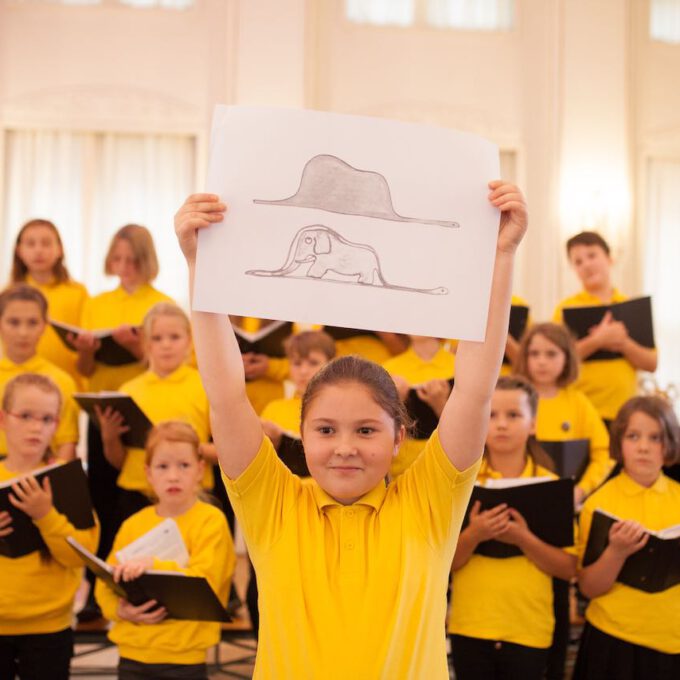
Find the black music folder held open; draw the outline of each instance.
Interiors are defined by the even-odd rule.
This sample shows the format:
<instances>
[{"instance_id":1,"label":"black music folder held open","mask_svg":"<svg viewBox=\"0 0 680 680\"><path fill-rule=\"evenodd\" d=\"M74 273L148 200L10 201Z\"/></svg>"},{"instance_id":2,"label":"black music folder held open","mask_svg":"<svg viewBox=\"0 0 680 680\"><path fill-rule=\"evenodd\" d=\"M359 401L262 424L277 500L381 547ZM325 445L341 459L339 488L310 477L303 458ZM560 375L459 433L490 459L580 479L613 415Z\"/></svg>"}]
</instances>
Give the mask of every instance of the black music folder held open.
<instances>
[{"instance_id":1,"label":"black music folder held open","mask_svg":"<svg viewBox=\"0 0 680 680\"><path fill-rule=\"evenodd\" d=\"M527 327L529 314L529 307L522 305L512 305L510 311L508 334L514 339L519 342ZM512 363L508 356L504 355L503 360L503 364L508 365Z\"/></svg>"},{"instance_id":2,"label":"black music folder held open","mask_svg":"<svg viewBox=\"0 0 680 680\"><path fill-rule=\"evenodd\" d=\"M504 485L499 488L476 485L473 489L469 507L464 520L464 526L468 524L469 509L478 499L481 503L481 511L487 510L503 503L516 510L523 516L532 532L544 542L557 547L565 547L574 545L574 519L573 480L569 479L554 480L550 478L514 478L516 479L490 480L492 484ZM505 558L523 555L522 551L516 546L493 540L480 543L475 550L476 554L496 558Z\"/></svg>"},{"instance_id":3,"label":"black music folder held open","mask_svg":"<svg viewBox=\"0 0 680 680\"><path fill-rule=\"evenodd\" d=\"M113 330L102 330L92 331L93 335L101 342L99 349L95 353L95 360L103 364L111 366L119 366L138 362L139 360L134 354L114 340L113 335ZM88 331L79 327L52 320L50 320L50 324L57 333L64 345L72 351L76 351L76 349L69 339L69 334L77 335ZM141 332L141 327L135 327L136 332Z\"/></svg>"},{"instance_id":4,"label":"black music folder held open","mask_svg":"<svg viewBox=\"0 0 680 680\"><path fill-rule=\"evenodd\" d=\"M600 323L607 312L611 311L613 318L624 323L630 337L642 346L649 348L655 348L652 313L651 298L647 296L613 304L583 307L567 307L562 310L564 323L576 336L579 340L587 336L591 328ZM606 350L598 350L583 360L587 361L616 359L622 357L622 353Z\"/></svg>"},{"instance_id":5,"label":"black music folder held open","mask_svg":"<svg viewBox=\"0 0 680 680\"><path fill-rule=\"evenodd\" d=\"M665 530L651 533L645 547L627 558L617 578L618 582L633 588L650 593L660 592L680 584L680 524ZM583 560L584 567L594 563L600 556L609 543L609 531L618 518L601 510L596 510L593 514L589 536Z\"/></svg>"},{"instance_id":6,"label":"black music folder held open","mask_svg":"<svg viewBox=\"0 0 680 680\"><path fill-rule=\"evenodd\" d=\"M178 572L155 570L149 570L135 580L116 583L113 578L113 567L90 552L70 536L67 542L81 557L89 569L118 595L137 607L150 600L155 600L168 611L168 618L184 620L225 622L231 620L206 578L186 575Z\"/></svg>"},{"instance_id":7,"label":"black music folder held open","mask_svg":"<svg viewBox=\"0 0 680 680\"><path fill-rule=\"evenodd\" d=\"M130 429L121 435L121 441L126 447L144 448L147 436L153 425L146 415L129 395L116 392L99 392L95 393L74 393L73 397L83 410L85 410L98 428L99 422L95 410L95 405L103 410L109 407L119 412L123 417L125 425Z\"/></svg>"},{"instance_id":8,"label":"black music folder held open","mask_svg":"<svg viewBox=\"0 0 680 680\"><path fill-rule=\"evenodd\" d=\"M285 352L283 344L284 340L292 334L293 326L292 322L280 321L276 321L255 332L247 332L232 323L232 325L240 350L242 354L251 353L263 354L269 357L276 358L281 358L285 356Z\"/></svg>"},{"instance_id":9,"label":"black music folder held open","mask_svg":"<svg viewBox=\"0 0 680 680\"><path fill-rule=\"evenodd\" d=\"M87 479L80 460L74 460L67 463L50 465L31 473L42 487L44 477L49 477L53 496L53 504L57 511L66 516L71 524L78 529L86 529L95 526L95 521ZM0 511L7 511L11 514L13 532L0 539L0 555L12 558L21 557L46 547L39 530L28 515L11 504L9 497L12 485L27 475L21 475L0 484Z\"/></svg>"},{"instance_id":10,"label":"black music folder held open","mask_svg":"<svg viewBox=\"0 0 680 680\"><path fill-rule=\"evenodd\" d=\"M323 330L335 340L343 340L363 336L371 336L378 337L376 331L350 328L331 326L324 326Z\"/></svg>"},{"instance_id":11,"label":"black music folder held open","mask_svg":"<svg viewBox=\"0 0 680 680\"><path fill-rule=\"evenodd\" d=\"M558 441L537 440L538 444L551 459L555 466L555 474L562 478L571 478L578 482L588 465L590 457L590 441L587 439L574 439L570 440Z\"/></svg>"},{"instance_id":12,"label":"black music folder held open","mask_svg":"<svg viewBox=\"0 0 680 680\"><path fill-rule=\"evenodd\" d=\"M416 388L411 388L408 392L407 397L404 403L408 414L415 423L413 430L413 439L428 439L434 431L438 425L439 417L427 403L423 401L418 397ZM452 388L454 384L454 379L452 378L447 381Z\"/></svg>"}]
</instances>

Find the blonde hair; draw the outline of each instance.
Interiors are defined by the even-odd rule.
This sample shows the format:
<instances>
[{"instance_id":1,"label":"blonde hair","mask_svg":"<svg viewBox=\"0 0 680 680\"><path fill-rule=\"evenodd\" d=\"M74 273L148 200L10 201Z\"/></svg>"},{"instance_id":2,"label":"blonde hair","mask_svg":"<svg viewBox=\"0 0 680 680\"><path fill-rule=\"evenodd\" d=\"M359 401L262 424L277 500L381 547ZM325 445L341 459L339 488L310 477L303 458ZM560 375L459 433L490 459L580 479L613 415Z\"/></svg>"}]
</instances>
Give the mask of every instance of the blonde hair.
<instances>
[{"instance_id":1,"label":"blonde hair","mask_svg":"<svg viewBox=\"0 0 680 680\"><path fill-rule=\"evenodd\" d=\"M192 426L187 423L180 421L166 421L158 424L152 428L147 437L146 444L146 454L145 461L147 466L151 465L154 454L159 445L166 443L185 443L191 446L198 461L203 461L202 457L200 453L200 441L196 432Z\"/></svg>"},{"instance_id":2,"label":"blonde hair","mask_svg":"<svg viewBox=\"0 0 680 680\"><path fill-rule=\"evenodd\" d=\"M18 254L18 250L22 237L29 228L36 227L45 227L49 229L55 237L61 251L61 255L57 259L52 268L52 273L56 282L61 283L70 281L70 275L64 263L64 250L60 235L54 223L45 219L32 219L24 224L18 232L15 242L11 275L11 282L16 283L25 281L29 273L28 268Z\"/></svg>"},{"instance_id":3,"label":"blonde hair","mask_svg":"<svg viewBox=\"0 0 680 680\"><path fill-rule=\"evenodd\" d=\"M129 243L134 255L136 266L143 280L148 283L154 280L158 275L159 267L156 252L151 234L147 228L136 224L129 224L120 228L113 236L109 246L105 260L104 272L108 275L112 275L111 262L114 248L121 239Z\"/></svg>"},{"instance_id":4,"label":"blonde hair","mask_svg":"<svg viewBox=\"0 0 680 680\"><path fill-rule=\"evenodd\" d=\"M173 303L169 302L159 302L149 309L144 318L142 324L143 332L147 340L150 338L152 331L154 321L160 317L169 317L181 320L184 324L188 334L191 338L191 324L188 316L180 307Z\"/></svg>"}]
</instances>

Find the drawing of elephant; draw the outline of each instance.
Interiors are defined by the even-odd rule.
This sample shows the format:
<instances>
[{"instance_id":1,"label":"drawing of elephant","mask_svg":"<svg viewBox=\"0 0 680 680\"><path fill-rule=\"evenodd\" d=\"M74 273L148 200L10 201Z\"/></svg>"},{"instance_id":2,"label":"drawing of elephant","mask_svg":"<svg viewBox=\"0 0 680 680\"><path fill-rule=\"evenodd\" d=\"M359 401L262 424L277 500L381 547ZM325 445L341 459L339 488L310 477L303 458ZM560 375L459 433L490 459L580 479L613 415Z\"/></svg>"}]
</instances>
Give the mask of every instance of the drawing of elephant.
<instances>
[{"instance_id":1,"label":"drawing of elephant","mask_svg":"<svg viewBox=\"0 0 680 680\"><path fill-rule=\"evenodd\" d=\"M387 282L382 273L377 252L370 246L349 241L336 231L326 226L317 224L300 229L296 234L290 246L285 262L281 268L274 270L247 270L246 274L255 276L272 277L291 277L302 265L311 264L306 272L297 278L323 279L329 272L356 279L345 282L334 279L326 279L334 282L376 286L397 290L439 295L448 294L448 289L443 287L424 289L395 285Z\"/></svg>"}]
</instances>

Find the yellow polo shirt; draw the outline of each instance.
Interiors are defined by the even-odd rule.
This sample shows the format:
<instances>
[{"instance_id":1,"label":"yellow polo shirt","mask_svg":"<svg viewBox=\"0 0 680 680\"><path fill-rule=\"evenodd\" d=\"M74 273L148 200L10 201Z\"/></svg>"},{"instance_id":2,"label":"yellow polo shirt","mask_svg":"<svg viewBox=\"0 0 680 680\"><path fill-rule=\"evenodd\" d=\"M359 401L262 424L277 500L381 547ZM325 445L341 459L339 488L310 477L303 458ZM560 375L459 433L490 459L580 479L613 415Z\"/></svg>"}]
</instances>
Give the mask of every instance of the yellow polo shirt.
<instances>
[{"instance_id":1,"label":"yellow polo shirt","mask_svg":"<svg viewBox=\"0 0 680 680\"><path fill-rule=\"evenodd\" d=\"M0 398L4 393L5 386L13 378L24 373L34 373L46 376L53 380L61 392L62 398L62 404L59 424L51 443L54 448L67 443L76 443L79 437L78 424L78 407L72 396L76 389L73 379L64 371L42 357L37 355L22 364L16 364L6 357L0 359ZM4 430L0 430L0 454L4 455L8 452Z\"/></svg>"},{"instance_id":2,"label":"yellow polo shirt","mask_svg":"<svg viewBox=\"0 0 680 680\"><path fill-rule=\"evenodd\" d=\"M111 291L100 294L87 300L84 306L80 326L86 330L114 329L124 324L140 326L146 314L157 302L174 302L168 296L158 291L149 284L145 284L138 287L133 293L129 293L121 286ZM145 367L143 362L136 362L120 366L108 366L97 362L94 373L89 379L89 387L90 391L116 390L125 382L142 373Z\"/></svg>"},{"instance_id":3,"label":"yellow polo shirt","mask_svg":"<svg viewBox=\"0 0 680 680\"><path fill-rule=\"evenodd\" d=\"M143 663L199 664L205 662L207 650L220 642L220 626L219 622L191 621L167 619L157 624L141 625L120 619L117 614L119 598L106 584L98 579L95 588L95 595L105 617L113 623L108 636L118 647L120 656ZM206 578L221 602L226 603L235 564L235 551L228 525L222 512L211 505L198 500L185 514L173 518L177 524L190 557L187 567L181 568L173 561L154 560L153 568ZM122 525L116 536L112 550L107 560L109 564L117 564L115 553L152 529L167 518L157 515L156 508L152 506L144 509L127 519Z\"/></svg>"},{"instance_id":4,"label":"yellow polo shirt","mask_svg":"<svg viewBox=\"0 0 680 680\"><path fill-rule=\"evenodd\" d=\"M381 364L391 358L391 354L388 348L379 337L372 335L359 335L354 337L338 340L335 341L336 351L336 356L340 357L342 356L357 355L365 359Z\"/></svg>"},{"instance_id":5,"label":"yellow polo shirt","mask_svg":"<svg viewBox=\"0 0 680 680\"><path fill-rule=\"evenodd\" d=\"M197 433L201 443L209 442L210 436L209 405L198 370L183 365L171 374L163 378L150 370L122 385L120 391L131 396L140 408L154 424L169 420L178 420L190 424ZM145 474L145 450L138 448L128 448L117 482L120 487L149 494L151 490ZM202 486L212 490L214 478L211 464L206 464Z\"/></svg>"},{"instance_id":6,"label":"yellow polo shirt","mask_svg":"<svg viewBox=\"0 0 680 680\"><path fill-rule=\"evenodd\" d=\"M96 552L99 539L99 525L83 530L75 529L66 518L53 507L44 518L34 521L52 557L45 561L39 550L18 558L0 557L0 635L19 635L52 633L61 631L71 626L75 594L82 581L84 564L64 539L71 536L92 552ZM7 470L5 461L0 461L0 483L16 477L18 473Z\"/></svg>"},{"instance_id":7,"label":"yellow polo shirt","mask_svg":"<svg viewBox=\"0 0 680 680\"><path fill-rule=\"evenodd\" d=\"M626 401L637 393L637 374L635 368L625 357L609 360L585 360L581 362L580 374L575 386L584 392L591 401L602 418L609 420L613 420L621 407ZM556 308L553 315L553 322L563 324L562 310L567 307L594 306L603 304L598 298L584 290L579 293L561 301ZM615 289L612 298L612 303L625 302L629 298Z\"/></svg>"},{"instance_id":8,"label":"yellow polo shirt","mask_svg":"<svg viewBox=\"0 0 680 680\"><path fill-rule=\"evenodd\" d=\"M586 619L595 627L607 634L634 644L648 647L667 654L680 654L680 585L655 593L647 593L617 582L607 593L591 600L586 612ZM586 500L580 515L579 558L583 559L588 540L593 512L597 509L604 510L622 519L634 520L651 530L659 530L680 523L680 484L661 474L655 483L649 488L640 485L623 471L599 489Z\"/></svg>"},{"instance_id":9,"label":"yellow polo shirt","mask_svg":"<svg viewBox=\"0 0 680 680\"><path fill-rule=\"evenodd\" d=\"M288 399L278 399L271 402L266 406L261 415L261 419L270 421L274 423L285 430L300 435L301 405L301 397L293 397Z\"/></svg>"},{"instance_id":10,"label":"yellow polo shirt","mask_svg":"<svg viewBox=\"0 0 680 680\"><path fill-rule=\"evenodd\" d=\"M565 441L575 439L588 439L590 443L590 461L578 485L587 494L591 493L597 486L603 482L615 463L609 458L609 435L606 427L592 404L585 394L573 386L560 389L554 398L539 398L536 426L536 436L538 440L555 441Z\"/></svg>"},{"instance_id":11,"label":"yellow polo shirt","mask_svg":"<svg viewBox=\"0 0 680 680\"><path fill-rule=\"evenodd\" d=\"M282 464L266 436L255 458L236 480L224 480L258 577L260 617L259 639L254 679L309 678L329 680L364 678L391 680L444 680L448 678L444 625L448 575L459 531L479 463L459 473L445 455L435 431L421 456L400 478L386 487L382 483L352 505L344 506L332 499L314 481L305 485Z\"/></svg>"},{"instance_id":12,"label":"yellow polo shirt","mask_svg":"<svg viewBox=\"0 0 680 680\"><path fill-rule=\"evenodd\" d=\"M393 376L398 376L404 379L412 386L420 385L431 380L438 379L448 380L454 376L455 370L455 356L442 345L433 358L428 361L422 359L411 346L404 352L391 358L383 363L383 367ZM407 437L402 444L391 466L390 471L391 478L396 478L407 469L423 450L427 440Z\"/></svg>"},{"instance_id":13,"label":"yellow polo shirt","mask_svg":"<svg viewBox=\"0 0 680 680\"><path fill-rule=\"evenodd\" d=\"M50 319L77 326L80 324L83 307L88 297L88 293L84 285L73 281L39 284L29 274L26 278L26 283L40 290L46 298L48 303L48 315ZM49 323L41 337L37 349L37 353L69 374L78 386L84 385L83 378L76 369L77 353L67 348Z\"/></svg>"},{"instance_id":14,"label":"yellow polo shirt","mask_svg":"<svg viewBox=\"0 0 680 680\"><path fill-rule=\"evenodd\" d=\"M468 562L460 569L453 573L452 582L451 607L448 625L448 633L483 639L502 641L537 648L546 648L551 646L554 626L552 577L542 571L525 555L500 559L473 554ZM557 479L553 473L528 459L520 477L548 477ZM485 458L480 469L478 480L483 483L488 479L498 479L503 476L492 468ZM565 548L565 552L574 553L574 548Z\"/></svg>"}]
</instances>

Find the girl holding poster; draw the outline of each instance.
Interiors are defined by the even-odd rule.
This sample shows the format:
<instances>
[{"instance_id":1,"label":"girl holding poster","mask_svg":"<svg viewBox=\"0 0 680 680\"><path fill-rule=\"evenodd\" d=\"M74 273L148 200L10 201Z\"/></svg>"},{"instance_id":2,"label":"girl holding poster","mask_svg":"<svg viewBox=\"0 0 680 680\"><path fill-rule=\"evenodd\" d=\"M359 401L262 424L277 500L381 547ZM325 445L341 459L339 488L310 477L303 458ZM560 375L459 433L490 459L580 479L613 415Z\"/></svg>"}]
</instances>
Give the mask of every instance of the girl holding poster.
<instances>
[{"instance_id":1,"label":"girl holding poster","mask_svg":"<svg viewBox=\"0 0 680 680\"><path fill-rule=\"evenodd\" d=\"M460 527L480 462L488 422L490 401L500 367L507 333L514 257L527 225L527 211L522 194L513 184L490 182L489 200L501 213L485 342L461 342L458 349L456 383L438 425L421 455L400 478L386 487L383 481L406 433L408 420L392 379L380 366L352 356L332 360L309 383L301 404L301 435L313 483L304 484L281 463L246 396L243 364L234 333L225 315L194 311L193 322L198 363L211 407L213 434L228 493L244 534L260 587L260 631L254 678L295 677L448 678L444 626L448 576ZM222 221L226 207L215 194L190 195L175 217L175 229L194 281L198 230Z\"/></svg>"}]
</instances>

